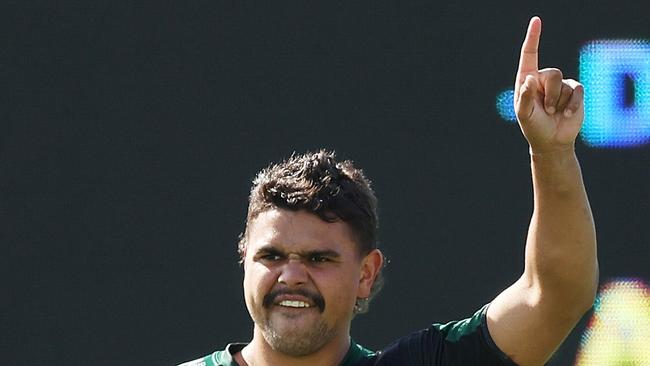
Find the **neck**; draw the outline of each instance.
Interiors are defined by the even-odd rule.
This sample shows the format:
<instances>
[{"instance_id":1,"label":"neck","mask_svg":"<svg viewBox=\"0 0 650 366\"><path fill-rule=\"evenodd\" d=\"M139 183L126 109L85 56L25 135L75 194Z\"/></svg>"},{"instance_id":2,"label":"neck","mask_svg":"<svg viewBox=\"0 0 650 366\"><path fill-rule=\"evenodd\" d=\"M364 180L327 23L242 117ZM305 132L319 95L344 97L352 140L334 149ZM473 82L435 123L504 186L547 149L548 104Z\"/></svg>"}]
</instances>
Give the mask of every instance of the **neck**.
<instances>
[{"instance_id":1,"label":"neck","mask_svg":"<svg viewBox=\"0 0 650 366\"><path fill-rule=\"evenodd\" d=\"M350 344L349 330L343 334L336 336L317 351L308 355L297 357L292 356L281 353L272 349L270 345L267 343L258 327L255 325L253 341L234 357L243 366L269 366L273 365L294 366L308 365L319 366L334 366L339 365L349 350Z\"/></svg>"}]
</instances>

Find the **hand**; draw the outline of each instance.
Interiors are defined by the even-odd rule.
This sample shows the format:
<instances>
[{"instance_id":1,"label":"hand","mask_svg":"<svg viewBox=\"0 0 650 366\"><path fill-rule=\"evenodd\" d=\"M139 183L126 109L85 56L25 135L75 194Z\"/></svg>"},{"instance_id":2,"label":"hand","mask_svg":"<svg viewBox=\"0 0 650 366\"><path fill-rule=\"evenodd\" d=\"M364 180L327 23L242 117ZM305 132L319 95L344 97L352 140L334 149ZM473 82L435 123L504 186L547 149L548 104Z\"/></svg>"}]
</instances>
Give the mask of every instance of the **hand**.
<instances>
[{"instance_id":1,"label":"hand","mask_svg":"<svg viewBox=\"0 0 650 366\"><path fill-rule=\"evenodd\" d=\"M564 79L561 71L557 69L546 69L538 70L538 48L541 31L541 18L533 17L530 21L525 39L522 46L518 70L516 78L514 98L515 110L520 127L530 146L531 153L546 153L564 150L572 149L584 118L584 89L582 85L573 79Z\"/></svg>"}]
</instances>

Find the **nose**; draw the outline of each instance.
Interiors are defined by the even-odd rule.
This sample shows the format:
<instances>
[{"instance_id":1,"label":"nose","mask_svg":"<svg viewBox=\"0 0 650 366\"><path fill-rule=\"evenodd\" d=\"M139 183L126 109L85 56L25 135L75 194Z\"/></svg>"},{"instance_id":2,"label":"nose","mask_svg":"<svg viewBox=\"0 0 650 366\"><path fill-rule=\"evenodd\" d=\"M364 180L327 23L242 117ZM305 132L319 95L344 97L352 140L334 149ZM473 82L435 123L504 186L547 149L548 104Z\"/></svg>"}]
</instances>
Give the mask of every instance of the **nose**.
<instances>
[{"instance_id":1,"label":"nose","mask_svg":"<svg viewBox=\"0 0 650 366\"><path fill-rule=\"evenodd\" d=\"M303 285L307 282L308 278L308 273L306 268L304 264L300 260L296 259L289 259L281 268L281 272L278 278L278 282L289 287L294 287Z\"/></svg>"}]
</instances>

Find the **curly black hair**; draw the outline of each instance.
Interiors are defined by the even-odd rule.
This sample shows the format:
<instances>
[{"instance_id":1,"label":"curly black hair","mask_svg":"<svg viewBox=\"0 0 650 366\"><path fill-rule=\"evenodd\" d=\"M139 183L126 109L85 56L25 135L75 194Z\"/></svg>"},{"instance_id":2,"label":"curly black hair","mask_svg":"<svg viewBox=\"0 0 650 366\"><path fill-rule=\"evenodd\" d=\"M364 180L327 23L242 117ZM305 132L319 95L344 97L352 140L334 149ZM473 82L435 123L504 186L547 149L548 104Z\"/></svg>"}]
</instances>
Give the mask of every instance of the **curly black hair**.
<instances>
[{"instance_id":1,"label":"curly black hair","mask_svg":"<svg viewBox=\"0 0 650 366\"><path fill-rule=\"evenodd\" d=\"M378 227L377 200L371 186L370 180L366 178L361 170L357 168L348 160L338 162L333 151L321 150L315 153L293 154L289 159L277 164L273 164L259 172L254 180L250 195L245 231L240 236L238 251L242 262L245 253L247 233L250 223L261 213L272 208L280 208L294 211L303 210L310 212L327 222L343 221L349 225L356 237L360 254L365 255L377 247L377 231ZM384 283L381 269L372 287L370 298L366 299L358 299L354 313L366 313L370 300L378 293Z\"/></svg>"}]
</instances>

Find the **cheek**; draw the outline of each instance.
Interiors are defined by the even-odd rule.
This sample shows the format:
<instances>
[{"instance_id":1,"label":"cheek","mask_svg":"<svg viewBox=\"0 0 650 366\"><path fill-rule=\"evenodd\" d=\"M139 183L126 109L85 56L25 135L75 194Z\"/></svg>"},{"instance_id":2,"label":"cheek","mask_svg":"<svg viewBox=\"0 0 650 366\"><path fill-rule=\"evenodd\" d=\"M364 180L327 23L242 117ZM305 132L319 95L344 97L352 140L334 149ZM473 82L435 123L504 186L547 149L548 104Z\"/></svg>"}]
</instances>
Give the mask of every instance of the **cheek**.
<instances>
[{"instance_id":1,"label":"cheek","mask_svg":"<svg viewBox=\"0 0 650 366\"><path fill-rule=\"evenodd\" d=\"M356 294L358 286L358 277L349 272L333 271L333 273L318 272L313 274L314 280L318 287L328 306L340 308L346 308L352 306L356 299Z\"/></svg>"},{"instance_id":2,"label":"cheek","mask_svg":"<svg viewBox=\"0 0 650 366\"><path fill-rule=\"evenodd\" d=\"M262 299L271 289L274 283L273 273L263 266L256 264L251 264L246 267L243 283L245 295L247 301L251 300L261 303Z\"/></svg>"}]
</instances>

